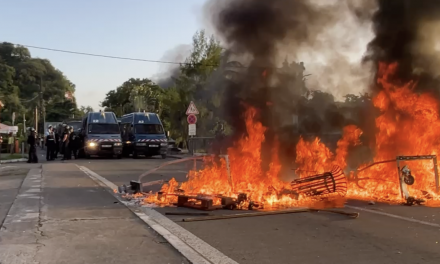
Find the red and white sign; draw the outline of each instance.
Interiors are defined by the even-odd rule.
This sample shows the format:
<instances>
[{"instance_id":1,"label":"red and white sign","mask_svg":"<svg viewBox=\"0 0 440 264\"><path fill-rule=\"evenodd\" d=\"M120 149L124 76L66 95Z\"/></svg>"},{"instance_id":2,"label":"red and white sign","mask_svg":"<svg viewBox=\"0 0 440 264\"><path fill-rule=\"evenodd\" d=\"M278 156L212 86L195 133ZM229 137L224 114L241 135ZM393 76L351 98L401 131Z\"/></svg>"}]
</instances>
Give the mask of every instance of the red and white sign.
<instances>
[{"instance_id":1,"label":"red and white sign","mask_svg":"<svg viewBox=\"0 0 440 264\"><path fill-rule=\"evenodd\" d=\"M197 119L196 115L192 114L188 115L187 118L188 124L195 124L197 123Z\"/></svg>"},{"instance_id":2,"label":"red and white sign","mask_svg":"<svg viewBox=\"0 0 440 264\"><path fill-rule=\"evenodd\" d=\"M195 115L199 114L199 112L195 105L193 101L191 101L189 106L186 112L186 115L191 115L191 114Z\"/></svg>"}]
</instances>

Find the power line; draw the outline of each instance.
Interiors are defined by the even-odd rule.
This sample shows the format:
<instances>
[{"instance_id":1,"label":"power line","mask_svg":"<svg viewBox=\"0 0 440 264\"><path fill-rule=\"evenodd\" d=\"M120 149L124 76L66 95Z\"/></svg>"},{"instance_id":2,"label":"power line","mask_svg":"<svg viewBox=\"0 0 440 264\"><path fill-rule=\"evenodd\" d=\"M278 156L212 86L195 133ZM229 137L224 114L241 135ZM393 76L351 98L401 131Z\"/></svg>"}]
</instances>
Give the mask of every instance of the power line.
<instances>
[{"instance_id":1,"label":"power line","mask_svg":"<svg viewBox=\"0 0 440 264\"><path fill-rule=\"evenodd\" d=\"M115 59L123 60L136 61L144 62L157 63L167 64L182 65L194 65L194 63L180 62L165 61L159 60L154 60L146 59L134 58L115 56L99 54L81 52L64 50L58 49L49 48L36 46L19 44L15 44L13 45L17 45L29 48L58 52L71 54L97 57ZM203 64L204 66L213 67L217 67L220 65L211 65L207 64L207 65Z\"/></svg>"},{"instance_id":2,"label":"power line","mask_svg":"<svg viewBox=\"0 0 440 264\"><path fill-rule=\"evenodd\" d=\"M99 54L73 51L57 49L30 45L18 44L13 44L29 48L44 50L65 53L79 55L97 57L114 59L145 62L156 63L169 64L178 65L197 66L218 67L221 65L215 64L209 64L195 63L168 61L133 58L116 56ZM234 65L228 64L227 67L230 68L241 68L246 69L250 68L267 69L281 69L273 66L263 67L250 67L241 65L233 64Z\"/></svg>"}]
</instances>

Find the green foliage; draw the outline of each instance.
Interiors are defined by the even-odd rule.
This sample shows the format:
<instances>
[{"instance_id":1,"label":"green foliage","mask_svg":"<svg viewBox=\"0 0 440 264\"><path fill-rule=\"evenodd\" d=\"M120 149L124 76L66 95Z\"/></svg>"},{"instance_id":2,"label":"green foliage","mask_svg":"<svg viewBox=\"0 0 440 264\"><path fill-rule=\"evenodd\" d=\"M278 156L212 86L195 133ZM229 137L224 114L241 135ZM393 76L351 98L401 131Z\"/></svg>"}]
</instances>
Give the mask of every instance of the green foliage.
<instances>
[{"instance_id":1,"label":"green foliage","mask_svg":"<svg viewBox=\"0 0 440 264\"><path fill-rule=\"evenodd\" d=\"M186 60L180 67L180 74L175 80L175 86L165 89L161 88L148 79L131 79L126 82L116 89L108 92L104 100L101 104L106 110L115 112L118 116L135 111L142 111L155 112L159 114L166 130L170 131L171 137L177 141L186 143L188 126L185 112L190 102L194 101L199 111L197 127L198 135L203 136L213 136L216 123L220 119L214 118L214 114L220 107L220 95L221 91L212 91L207 84L209 80L217 70L220 63L222 49L218 41L213 37L207 37L204 31L199 31L194 35L192 52Z\"/></svg>"},{"instance_id":2,"label":"green foliage","mask_svg":"<svg viewBox=\"0 0 440 264\"><path fill-rule=\"evenodd\" d=\"M132 78L124 83L115 90L108 92L103 102L101 102L101 106L105 108L106 111L114 111L118 117L131 112L140 111L154 112L160 114L162 109L162 98L164 95L164 91L157 85L148 79L136 79Z\"/></svg>"},{"instance_id":3,"label":"green foliage","mask_svg":"<svg viewBox=\"0 0 440 264\"><path fill-rule=\"evenodd\" d=\"M78 111L75 99L70 100L65 97L66 92L75 93L75 86L67 78L46 59L32 58L28 49L24 47L11 44L11 43L4 42L0 44L0 100L6 105L1 109L0 118L2 123L12 123L12 112L16 114L15 124L19 123L23 123L23 114L26 118L26 126L35 126L35 108L40 106L40 93L44 101L46 121L60 121L70 117Z\"/></svg>"}]
</instances>

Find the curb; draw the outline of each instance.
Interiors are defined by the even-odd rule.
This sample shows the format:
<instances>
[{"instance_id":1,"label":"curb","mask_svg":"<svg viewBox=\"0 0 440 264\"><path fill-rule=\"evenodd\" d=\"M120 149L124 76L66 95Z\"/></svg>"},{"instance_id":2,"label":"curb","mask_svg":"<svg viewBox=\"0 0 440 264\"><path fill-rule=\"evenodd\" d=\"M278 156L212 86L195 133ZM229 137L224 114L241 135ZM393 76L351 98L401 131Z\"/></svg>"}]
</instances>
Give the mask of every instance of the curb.
<instances>
[{"instance_id":1,"label":"curb","mask_svg":"<svg viewBox=\"0 0 440 264\"><path fill-rule=\"evenodd\" d=\"M190 154L184 155L186 154L180 155L167 155L167 157L171 158L180 159L196 156L206 156L210 154L200 153L195 153L192 155L188 155Z\"/></svg>"},{"instance_id":2,"label":"curb","mask_svg":"<svg viewBox=\"0 0 440 264\"><path fill-rule=\"evenodd\" d=\"M185 229L172 221L158 212L151 208L133 207L127 202L122 200L113 190L118 188L116 185L86 167L77 165L79 169L115 197L120 203L125 205L127 208L166 240L192 264L239 264Z\"/></svg>"},{"instance_id":3,"label":"curb","mask_svg":"<svg viewBox=\"0 0 440 264\"><path fill-rule=\"evenodd\" d=\"M22 159L18 159L2 160L1 159L0 164L14 163L21 162L25 162L28 160L25 158L20 158Z\"/></svg>"},{"instance_id":4,"label":"curb","mask_svg":"<svg viewBox=\"0 0 440 264\"><path fill-rule=\"evenodd\" d=\"M186 158L184 156L180 155L167 155L168 158L181 159Z\"/></svg>"}]
</instances>

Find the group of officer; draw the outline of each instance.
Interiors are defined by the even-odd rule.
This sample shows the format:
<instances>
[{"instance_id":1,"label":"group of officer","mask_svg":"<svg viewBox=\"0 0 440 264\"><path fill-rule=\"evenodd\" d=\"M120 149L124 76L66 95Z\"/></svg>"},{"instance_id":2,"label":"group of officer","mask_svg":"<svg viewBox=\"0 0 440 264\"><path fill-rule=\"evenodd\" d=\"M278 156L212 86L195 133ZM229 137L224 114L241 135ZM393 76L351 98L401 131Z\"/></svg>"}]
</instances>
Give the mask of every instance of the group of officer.
<instances>
[{"instance_id":1,"label":"group of officer","mask_svg":"<svg viewBox=\"0 0 440 264\"><path fill-rule=\"evenodd\" d=\"M60 131L55 130L52 125L49 125L47 130L45 134L45 138L44 140L46 148L46 161L53 161L58 157L58 153L64 154L62 160L70 160L73 155L76 160L78 157L78 152L80 145L79 137L73 130L73 128L65 124L63 124ZM34 128L30 128L27 142L30 146L29 151L29 156L28 163L38 163L38 158L36 152L36 132Z\"/></svg>"}]
</instances>

